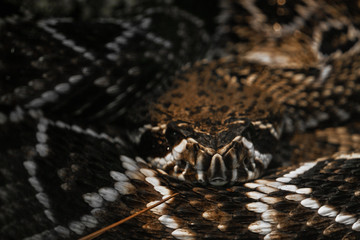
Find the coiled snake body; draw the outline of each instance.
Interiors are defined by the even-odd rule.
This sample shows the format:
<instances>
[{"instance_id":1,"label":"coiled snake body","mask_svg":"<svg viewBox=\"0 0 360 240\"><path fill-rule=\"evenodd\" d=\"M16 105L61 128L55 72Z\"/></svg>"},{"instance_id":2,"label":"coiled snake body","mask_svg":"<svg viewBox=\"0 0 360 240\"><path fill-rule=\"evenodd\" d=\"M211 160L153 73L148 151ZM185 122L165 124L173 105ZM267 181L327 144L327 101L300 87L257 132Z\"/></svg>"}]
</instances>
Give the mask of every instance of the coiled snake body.
<instances>
[{"instance_id":1,"label":"coiled snake body","mask_svg":"<svg viewBox=\"0 0 360 240\"><path fill-rule=\"evenodd\" d=\"M136 4L120 18L105 18L81 22L66 18L51 18L37 19L12 9L13 5L3 5L12 13L2 13L0 52L0 93L0 180L0 239L72 239L83 236L152 204L173 193L180 193L176 197L103 235L104 239L360 239L360 127L359 123L360 59L359 3L355 1L280 1L221 1L217 14L216 30L212 19L202 12L178 2Z\"/></svg>"}]
</instances>

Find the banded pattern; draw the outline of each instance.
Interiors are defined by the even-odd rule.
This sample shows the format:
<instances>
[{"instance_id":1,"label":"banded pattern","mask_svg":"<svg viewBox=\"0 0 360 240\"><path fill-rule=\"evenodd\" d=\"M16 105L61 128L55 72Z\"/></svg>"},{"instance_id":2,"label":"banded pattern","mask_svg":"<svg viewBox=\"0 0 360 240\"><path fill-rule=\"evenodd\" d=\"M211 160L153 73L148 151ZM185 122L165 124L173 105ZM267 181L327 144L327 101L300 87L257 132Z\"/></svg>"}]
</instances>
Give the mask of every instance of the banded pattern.
<instances>
[{"instance_id":1,"label":"banded pattern","mask_svg":"<svg viewBox=\"0 0 360 240\"><path fill-rule=\"evenodd\" d=\"M8 1L0 4L0 239L76 239L127 216L175 193L179 195L103 235L103 239L360 239L360 112L359 5L358 1L255 1L241 1L229 0L218 2L204 12L203 5L212 5L207 1L182 1L138 1L120 3L124 9L119 16L81 21L70 18L41 18L23 11L25 5L19 6Z\"/></svg>"}]
</instances>

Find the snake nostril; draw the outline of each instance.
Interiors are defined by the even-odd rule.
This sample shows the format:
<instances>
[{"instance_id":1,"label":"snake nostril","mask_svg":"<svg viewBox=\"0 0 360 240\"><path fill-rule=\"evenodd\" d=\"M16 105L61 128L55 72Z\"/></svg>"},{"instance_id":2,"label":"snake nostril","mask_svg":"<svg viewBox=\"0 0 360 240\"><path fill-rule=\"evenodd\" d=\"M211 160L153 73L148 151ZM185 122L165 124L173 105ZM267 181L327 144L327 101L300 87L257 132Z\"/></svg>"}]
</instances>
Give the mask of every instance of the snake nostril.
<instances>
[{"instance_id":1,"label":"snake nostril","mask_svg":"<svg viewBox=\"0 0 360 240\"><path fill-rule=\"evenodd\" d=\"M205 180L203 179L198 179L198 183L205 184Z\"/></svg>"}]
</instances>

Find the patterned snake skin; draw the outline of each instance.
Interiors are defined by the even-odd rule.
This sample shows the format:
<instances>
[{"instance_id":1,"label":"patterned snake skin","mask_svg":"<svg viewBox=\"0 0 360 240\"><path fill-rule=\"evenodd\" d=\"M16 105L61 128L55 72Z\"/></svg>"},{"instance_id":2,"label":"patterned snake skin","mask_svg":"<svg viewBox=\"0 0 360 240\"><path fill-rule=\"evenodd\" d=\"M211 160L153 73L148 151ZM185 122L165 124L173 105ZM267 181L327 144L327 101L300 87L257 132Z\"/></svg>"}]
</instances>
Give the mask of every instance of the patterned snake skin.
<instances>
[{"instance_id":1,"label":"patterned snake skin","mask_svg":"<svg viewBox=\"0 0 360 240\"><path fill-rule=\"evenodd\" d=\"M100 236L101 239L360 239L360 1L269 0L183 1L140 1L119 7L116 17L76 19L29 13L24 6L3 2L0 6L0 239L77 239L134 213L174 193L179 195Z\"/></svg>"}]
</instances>

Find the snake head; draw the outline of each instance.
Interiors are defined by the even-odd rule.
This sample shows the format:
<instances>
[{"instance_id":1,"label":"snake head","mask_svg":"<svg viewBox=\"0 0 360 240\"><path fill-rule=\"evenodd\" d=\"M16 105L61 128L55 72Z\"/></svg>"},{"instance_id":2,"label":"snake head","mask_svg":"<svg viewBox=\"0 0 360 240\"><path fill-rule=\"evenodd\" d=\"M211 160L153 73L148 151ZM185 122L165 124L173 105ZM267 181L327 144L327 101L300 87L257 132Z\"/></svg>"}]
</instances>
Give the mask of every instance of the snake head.
<instances>
[{"instance_id":1,"label":"snake head","mask_svg":"<svg viewBox=\"0 0 360 240\"><path fill-rule=\"evenodd\" d=\"M214 186L221 186L238 182L244 182L253 179L258 178L267 167L271 161L272 155L268 153L261 153L256 147L252 141L256 138L256 132L250 121L246 120L237 120L226 124L220 131L214 131L210 133L202 130L192 124L180 121L174 121L155 127L147 126L145 132L142 136L140 145L148 160L153 166L169 175L185 181L196 182L203 184L210 184Z\"/></svg>"}]
</instances>

